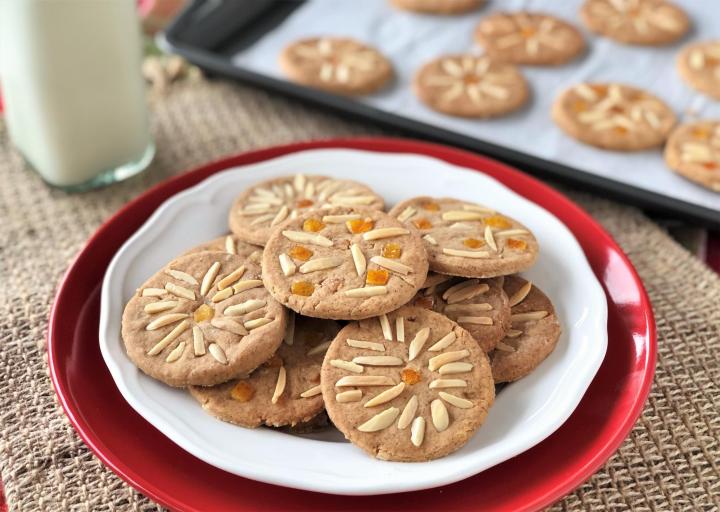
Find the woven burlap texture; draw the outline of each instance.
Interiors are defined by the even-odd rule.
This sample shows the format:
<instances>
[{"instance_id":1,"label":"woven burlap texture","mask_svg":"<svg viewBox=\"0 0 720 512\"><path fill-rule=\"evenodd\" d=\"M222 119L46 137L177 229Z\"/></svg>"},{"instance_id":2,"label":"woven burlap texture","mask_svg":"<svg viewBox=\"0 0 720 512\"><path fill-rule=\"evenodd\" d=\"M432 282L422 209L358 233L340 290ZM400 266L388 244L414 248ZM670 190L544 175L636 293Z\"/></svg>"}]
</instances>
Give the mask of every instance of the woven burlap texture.
<instances>
[{"instance_id":1,"label":"woven burlap texture","mask_svg":"<svg viewBox=\"0 0 720 512\"><path fill-rule=\"evenodd\" d=\"M10 510L150 510L157 506L122 482L90 453L62 414L47 374L45 344L47 321L56 286L72 258L96 228L118 208L152 184L195 165L235 152L298 140L358 134L379 133L379 129L348 120L251 88L220 81L174 85L170 91L153 101L153 124L159 153L150 169L140 177L104 190L72 196L48 189L10 148L6 131L0 127L0 412L0 473ZM720 369L716 352L720 347L720 279L637 210L570 191L570 195L606 227L632 259L647 288L654 305L660 339L656 379L641 417L617 453L585 484L554 506L558 509L711 510L720 507L720 390Z\"/></svg>"}]
</instances>

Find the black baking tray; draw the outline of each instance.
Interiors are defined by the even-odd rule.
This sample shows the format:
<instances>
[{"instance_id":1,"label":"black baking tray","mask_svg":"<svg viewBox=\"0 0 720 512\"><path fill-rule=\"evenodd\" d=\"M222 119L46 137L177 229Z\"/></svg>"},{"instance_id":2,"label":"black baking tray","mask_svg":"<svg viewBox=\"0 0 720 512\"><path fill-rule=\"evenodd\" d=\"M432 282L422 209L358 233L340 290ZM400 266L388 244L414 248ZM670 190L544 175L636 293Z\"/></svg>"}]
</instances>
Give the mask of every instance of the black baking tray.
<instances>
[{"instance_id":1,"label":"black baking tray","mask_svg":"<svg viewBox=\"0 0 720 512\"><path fill-rule=\"evenodd\" d=\"M711 228L720 229L720 215L717 211L582 171L578 169L533 156L456 132L413 120L363 104L352 99L309 88L254 72L232 64L231 56L252 45L304 3L302 0L194 0L160 37L161 45L167 50L181 55L210 74L224 76L300 99L344 114L370 120L420 138L449 144L480 153L501 160L530 174L605 195L640 207L656 215L689 220Z\"/></svg>"}]
</instances>

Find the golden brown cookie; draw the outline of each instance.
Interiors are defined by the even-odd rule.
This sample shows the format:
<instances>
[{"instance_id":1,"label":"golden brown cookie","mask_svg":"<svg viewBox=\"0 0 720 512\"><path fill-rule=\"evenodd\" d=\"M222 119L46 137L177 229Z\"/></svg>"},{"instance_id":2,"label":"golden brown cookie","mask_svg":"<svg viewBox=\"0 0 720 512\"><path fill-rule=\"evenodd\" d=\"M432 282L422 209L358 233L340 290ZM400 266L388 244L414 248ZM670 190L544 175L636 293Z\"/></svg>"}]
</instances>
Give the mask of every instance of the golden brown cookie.
<instances>
[{"instance_id":1,"label":"golden brown cookie","mask_svg":"<svg viewBox=\"0 0 720 512\"><path fill-rule=\"evenodd\" d=\"M334 206L360 206L380 210L384 208L384 201L380 196L367 186L358 182L315 175L296 174L261 182L240 194L233 204L229 213L229 225L232 232L240 239L252 244L265 245L272 229L277 225L310 209Z\"/></svg>"},{"instance_id":2,"label":"golden brown cookie","mask_svg":"<svg viewBox=\"0 0 720 512\"><path fill-rule=\"evenodd\" d=\"M349 38L329 37L313 37L294 42L285 48L280 56L280 67L290 79L301 84L344 95L363 95L377 91L389 82L393 76L392 63L377 50L360 42Z\"/></svg>"},{"instance_id":3,"label":"golden brown cookie","mask_svg":"<svg viewBox=\"0 0 720 512\"><path fill-rule=\"evenodd\" d=\"M436 198L420 196L399 203L388 213L421 234L425 245L431 270L444 274L467 277L493 277L515 273L529 268L536 260L539 250L538 244L532 233L523 225L511 218L480 205L451 198Z\"/></svg>"},{"instance_id":4,"label":"golden brown cookie","mask_svg":"<svg viewBox=\"0 0 720 512\"><path fill-rule=\"evenodd\" d=\"M330 319L362 319L389 312L407 303L425 281L428 265L423 243L417 233L403 227L399 221L383 212L376 210L334 207L306 212L278 226L271 234L263 254L262 265L264 283L272 295L284 305L303 315Z\"/></svg>"},{"instance_id":5,"label":"golden brown cookie","mask_svg":"<svg viewBox=\"0 0 720 512\"><path fill-rule=\"evenodd\" d=\"M476 9L483 5L484 0L391 0L391 3L398 8L409 11L428 14L445 15L453 15L465 13Z\"/></svg>"},{"instance_id":6,"label":"golden brown cookie","mask_svg":"<svg viewBox=\"0 0 720 512\"><path fill-rule=\"evenodd\" d=\"M320 370L325 351L341 327L333 321L291 315L291 319L284 342L273 356L246 378L232 380L213 387L190 387L190 393L199 401L206 412L224 421L245 427L254 428L264 424L272 427L300 425L303 430L313 426L309 422L324 409L320 385Z\"/></svg>"},{"instance_id":7,"label":"golden brown cookie","mask_svg":"<svg viewBox=\"0 0 720 512\"><path fill-rule=\"evenodd\" d=\"M500 341L491 356L491 362L493 377L496 383L515 381L529 374L555 349L561 332L560 324L552 303L546 295L530 282L518 276L506 276L504 286L505 291L509 298L511 309L511 328L504 339Z\"/></svg>"},{"instance_id":8,"label":"golden brown cookie","mask_svg":"<svg viewBox=\"0 0 720 512\"><path fill-rule=\"evenodd\" d=\"M239 256L220 252L201 252L177 258L145 282L136 292L125 307L122 322L122 336L128 355L135 365L150 376L172 386L181 387L192 385L209 386L249 373L273 355L282 340L286 323L286 310L273 299L262 285L259 265Z\"/></svg>"},{"instance_id":9,"label":"golden brown cookie","mask_svg":"<svg viewBox=\"0 0 720 512\"><path fill-rule=\"evenodd\" d=\"M581 83L566 90L560 94L553 104L552 116L557 125L570 136L587 144L610 150L632 151L650 148L663 144L676 122L675 114L662 100L640 89L615 83L601 84Z\"/></svg>"},{"instance_id":10,"label":"golden brown cookie","mask_svg":"<svg viewBox=\"0 0 720 512\"><path fill-rule=\"evenodd\" d=\"M720 192L720 121L714 121L704 120L680 125L672 132L665 147L665 159L668 166L677 173L709 189Z\"/></svg>"},{"instance_id":11,"label":"golden brown cookie","mask_svg":"<svg viewBox=\"0 0 720 512\"><path fill-rule=\"evenodd\" d=\"M379 459L398 461L425 461L442 457L461 448L482 424L494 399L494 388L488 358L469 333L443 315L422 308L404 307L386 316L351 323L341 330L326 353L321 372L321 386L328 414L335 425L352 443Z\"/></svg>"},{"instance_id":12,"label":"golden brown cookie","mask_svg":"<svg viewBox=\"0 0 720 512\"><path fill-rule=\"evenodd\" d=\"M422 102L432 109L448 115L473 118L487 118L505 115L522 107L528 99L529 93L527 82L518 68L512 64L495 62L487 57L467 54L442 56L424 65L416 74L413 85L415 93Z\"/></svg>"},{"instance_id":13,"label":"golden brown cookie","mask_svg":"<svg viewBox=\"0 0 720 512\"><path fill-rule=\"evenodd\" d=\"M720 41L708 41L690 45L684 48L677 57L677 68L680 75L690 86L699 91L716 99L720 99Z\"/></svg>"},{"instance_id":14,"label":"golden brown cookie","mask_svg":"<svg viewBox=\"0 0 720 512\"><path fill-rule=\"evenodd\" d=\"M538 65L558 65L563 64L575 58L585 50L585 41L579 30L569 23L559 18L541 13L520 11L518 12L499 12L483 18L475 29L475 39L485 50L486 54L495 60L517 64Z\"/></svg>"},{"instance_id":15,"label":"golden brown cookie","mask_svg":"<svg viewBox=\"0 0 720 512\"><path fill-rule=\"evenodd\" d=\"M689 31L690 23L687 14L680 8L674 4L665 0L586 0L580 11L581 19L589 30L626 44L657 46L672 43L681 38Z\"/></svg>"},{"instance_id":16,"label":"golden brown cookie","mask_svg":"<svg viewBox=\"0 0 720 512\"><path fill-rule=\"evenodd\" d=\"M194 247L182 255L208 251L213 252L225 252L229 254L235 254L243 258L246 258L255 263L259 263L261 258L263 247L256 245L247 243L241 240L235 235L230 234L217 238Z\"/></svg>"}]
</instances>

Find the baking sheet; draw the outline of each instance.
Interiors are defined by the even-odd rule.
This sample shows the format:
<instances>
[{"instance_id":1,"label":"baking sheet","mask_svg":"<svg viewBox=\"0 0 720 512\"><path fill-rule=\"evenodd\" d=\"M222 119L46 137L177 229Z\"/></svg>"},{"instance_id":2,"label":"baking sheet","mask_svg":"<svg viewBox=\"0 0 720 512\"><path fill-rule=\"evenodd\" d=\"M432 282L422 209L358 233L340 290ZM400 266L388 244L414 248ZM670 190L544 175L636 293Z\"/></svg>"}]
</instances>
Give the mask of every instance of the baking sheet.
<instances>
[{"instance_id":1,"label":"baking sheet","mask_svg":"<svg viewBox=\"0 0 720 512\"><path fill-rule=\"evenodd\" d=\"M381 92L356 100L373 107L562 164L594 174L716 210L720 213L720 196L674 174L664 163L661 149L630 153L610 152L584 145L568 137L550 119L550 109L555 96L563 89L581 81L618 81L646 89L666 101L683 121L693 117L720 118L720 104L692 90L682 82L675 70L675 56L681 47L691 41L715 38L720 34L720 10L716 0L695 0L679 3L689 12L694 24L693 32L680 43L667 47L639 47L625 46L591 34L582 27L577 14L583 0L495 0L478 11L459 16L431 16L409 13L392 8L387 0L311 0L296 10L282 23L251 46L233 56L232 63L259 73L284 79L276 60L283 47L299 38L320 35L339 35L350 36L374 45L393 62L397 74L395 82ZM569 64L554 68L522 67L533 92L528 107L506 117L490 120L469 120L450 117L430 110L417 100L411 89L412 75L421 65L443 53L470 52L480 54L482 50L473 42L472 33L479 19L495 11L522 9L548 12L575 23L583 32L589 42L587 55Z\"/></svg>"}]
</instances>

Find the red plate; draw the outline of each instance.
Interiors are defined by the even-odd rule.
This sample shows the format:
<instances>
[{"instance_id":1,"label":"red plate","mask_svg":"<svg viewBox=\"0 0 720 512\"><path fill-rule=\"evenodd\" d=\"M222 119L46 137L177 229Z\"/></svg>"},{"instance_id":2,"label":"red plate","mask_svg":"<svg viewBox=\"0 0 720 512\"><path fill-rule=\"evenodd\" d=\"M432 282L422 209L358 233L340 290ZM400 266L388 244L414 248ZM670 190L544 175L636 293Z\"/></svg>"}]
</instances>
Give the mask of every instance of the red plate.
<instances>
[{"instance_id":1,"label":"red plate","mask_svg":"<svg viewBox=\"0 0 720 512\"><path fill-rule=\"evenodd\" d=\"M67 415L84 441L104 463L135 488L165 506L181 510L248 510L289 508L307 510L328 508L442 510L535 510L554 502L583 482L609 458L630 431L643 406L653 378L656 353L656 331L649 299L631 263L610 236L587 214L562 195L525 174L490 159L438 145L397 139L367 138L301 143L255 151L212 163L159 184L124 207L95 233L70 267L58 291L50 319L48 337L49 362L52 380ZM99 294L105 269L118 249L165 199L228 167L253 163L310 148L350 148L383 152L419 153L486 173L555 214L574 232L609 299L609 344L605 360L578 408L561 428L534 448L481 474L449 486L413 493L363 497L335 496L283 488L245 479L212 467L179 448L135 412L120 396L101 357L98 338Z\"/></svg>"}]
</instances>

